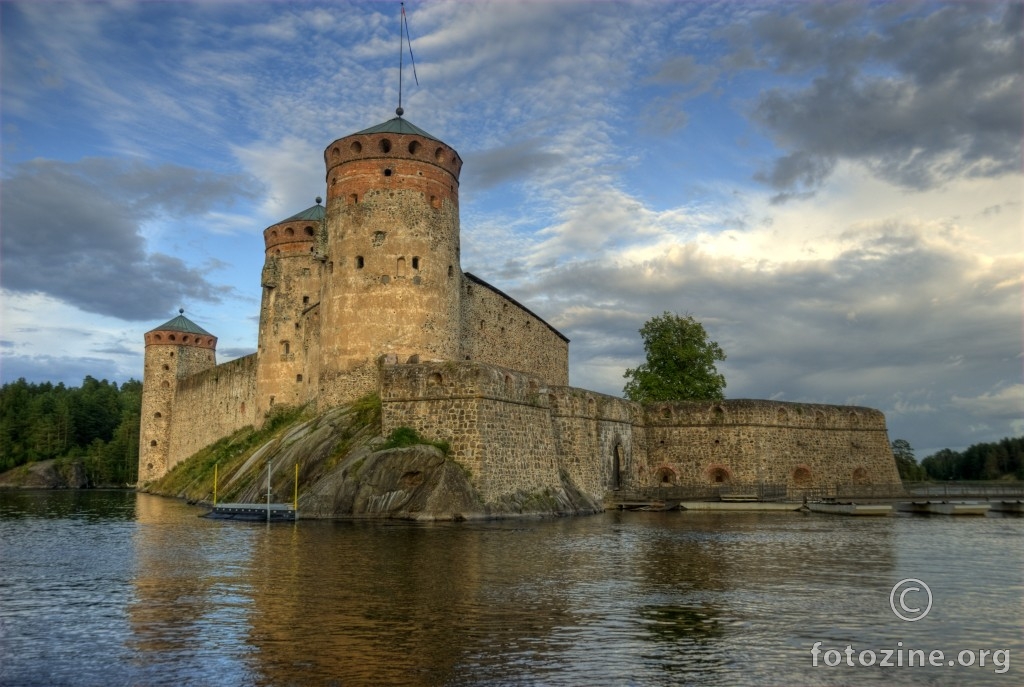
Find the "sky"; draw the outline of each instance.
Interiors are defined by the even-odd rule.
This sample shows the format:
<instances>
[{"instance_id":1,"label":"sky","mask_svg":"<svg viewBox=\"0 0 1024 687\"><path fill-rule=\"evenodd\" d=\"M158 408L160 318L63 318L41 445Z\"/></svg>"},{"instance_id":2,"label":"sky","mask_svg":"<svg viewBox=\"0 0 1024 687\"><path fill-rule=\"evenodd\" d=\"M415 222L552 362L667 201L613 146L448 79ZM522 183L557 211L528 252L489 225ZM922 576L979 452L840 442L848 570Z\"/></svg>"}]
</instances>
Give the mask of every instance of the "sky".
<instances>
[{"instance_id":1,"label":"sky","mask_svg":"<svg viewBox=\"0 0 1024 687\"><path fill-rule=\"evenodd\" d=\"M570 384L620 397L624 371L645 359L638 328L666 310L698 319L725 351L726 397L870 406L885 412L890 439L907 439L919 455L1024 434L1024 382L1022 378L1024 13L1021 2L410 2L406 6L416 74L405 51L402 103L406 119L456 148L465 162L460 182L462 266L523 303L570 338ZM392 118L398 102L400 6L393 2L2 2L0 6L0 175L0 380L80 384L85 375L121 382L142 377L143 333L185 310L186 316L218 337L218 362L256 351L264 228L312 205L325 190L322 151L334 140Z\"/></svg>"}]
</instances>

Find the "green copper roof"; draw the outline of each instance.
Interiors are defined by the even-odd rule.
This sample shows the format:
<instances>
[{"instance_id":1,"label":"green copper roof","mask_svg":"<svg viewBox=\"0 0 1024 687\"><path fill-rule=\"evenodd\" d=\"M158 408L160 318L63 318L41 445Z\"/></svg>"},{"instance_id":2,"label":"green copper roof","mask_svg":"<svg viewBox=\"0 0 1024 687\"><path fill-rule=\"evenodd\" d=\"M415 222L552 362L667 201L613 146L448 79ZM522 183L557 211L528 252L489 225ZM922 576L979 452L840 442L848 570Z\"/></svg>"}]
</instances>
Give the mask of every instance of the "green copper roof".
<instances>
[{"instance_id":1,"label":"green copper roof","mask_svg":"<svg viewBox=\"0 0 1024 687\"><path fill-rule=\"evenodd\" d=\"M318 221L324 219L325 215L325 208L319 204L319 197L317 205L311 207L281 221L279 224L284 222L305 220L308 221Z\"/></svg>"},{"instance_id":2,"label":"green copper roof","mask_svg":"<svg viewBox=\"0 0 1024 687\"><path fill-rule=\"evenodd\" d=\"M203 335L214 336L203 329L187 318L183 314L184 310L179 310L179 315L171 320L155 328L152 331L162 330L167 331L176 331Z\"/></svg>"},{"instance_id":3,"label":"green copper roof","mask_svg":"<svg viewBox=\"0 0 1024 687\"><path fill-rule=\"evenodd\" d=\"M428 133L404 119L400 117L395 117L385 122L358 132L351 135L358 135L382 133L403 134L409 134L421 136L432 140L441 141L438 138Z\"/></svg>"}]
</instances>

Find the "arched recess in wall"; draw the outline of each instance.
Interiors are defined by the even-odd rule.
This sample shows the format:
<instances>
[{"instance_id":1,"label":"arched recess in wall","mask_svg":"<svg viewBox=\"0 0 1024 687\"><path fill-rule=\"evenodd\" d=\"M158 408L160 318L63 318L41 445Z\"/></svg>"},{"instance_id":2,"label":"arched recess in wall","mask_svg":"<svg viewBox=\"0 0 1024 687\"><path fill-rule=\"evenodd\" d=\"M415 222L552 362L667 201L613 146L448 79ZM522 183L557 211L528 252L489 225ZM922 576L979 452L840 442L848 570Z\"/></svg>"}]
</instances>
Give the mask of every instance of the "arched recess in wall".
<instances>
[{"instance_id":1,"label":"arched recess in wall","mask_svg":"<svg viewBox=\"0 0 1024 687\"><path fill-rule=\"evenodd\" d=\"M627 458L623 444L620 437L616 437L612 450L611 463L610 485L612 490L617 490L621 488L623 484L623 471L626 466Z\"/></svg>"},{"instance_id":2,"label":"arched recess in wall","mask_svg":"<svg viewBox=\"0 0 1024 687\"><path fill-rule=\"evenodd\" d=\"M812 479L812 475L811 470L806 466L802 465L794 468L792 475L793 483L799 487L807 487L811 485Z\"/></svg>"},{"instance_id":3,"label":"arched recess in wall","mask_svg":"<svg viewBox=\"0 0 1024 687\"><path fill-rule=\"evenodd\" d=\"M708 478L711 483L719 485L729 484L731 481L731 472L725 466L716 465L709 468L707 472Z\"/></svg>"},{"instance_id":4,"label":"arched recess in wall","mask_svg":"<svg viewBox=\"0 0 1024 687\"><path fill-rule=\"evenodd\" d=\"M663 466L656 471L655 476L656 480L659 485L671 485L676 483L676 472L667 466Z\"/></svg>"},{"instance_id":5,"label":"arched recess in wall","mask_svg":"<svg viewBox=\"0 0 1024 687\"><path fill-rule=\"evenodd\" d=\"M866 485L870 484L869 474L866 468L861 466L853 470L852 475L852 482L856 485Z\"/></svg>"}]
</instances>

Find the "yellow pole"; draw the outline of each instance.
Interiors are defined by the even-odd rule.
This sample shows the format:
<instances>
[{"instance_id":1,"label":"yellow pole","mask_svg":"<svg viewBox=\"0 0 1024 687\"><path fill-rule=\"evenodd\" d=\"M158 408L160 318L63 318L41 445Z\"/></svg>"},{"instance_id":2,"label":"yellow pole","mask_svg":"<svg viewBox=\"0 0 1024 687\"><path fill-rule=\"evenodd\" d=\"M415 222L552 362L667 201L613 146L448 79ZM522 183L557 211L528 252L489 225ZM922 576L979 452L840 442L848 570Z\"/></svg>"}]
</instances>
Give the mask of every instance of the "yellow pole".
<instances>
[{"instance_id":1,"label":"yellow pole","mask_svg":"<svg viewBox=\"0 0 1024 687\"><path fill-rule=\"evenodd\" d=\"M217 493L218 471L218 464L215 464L215 471L213 493L213 505L215 508L217 501Z\"/></svg>"}]
</instances>

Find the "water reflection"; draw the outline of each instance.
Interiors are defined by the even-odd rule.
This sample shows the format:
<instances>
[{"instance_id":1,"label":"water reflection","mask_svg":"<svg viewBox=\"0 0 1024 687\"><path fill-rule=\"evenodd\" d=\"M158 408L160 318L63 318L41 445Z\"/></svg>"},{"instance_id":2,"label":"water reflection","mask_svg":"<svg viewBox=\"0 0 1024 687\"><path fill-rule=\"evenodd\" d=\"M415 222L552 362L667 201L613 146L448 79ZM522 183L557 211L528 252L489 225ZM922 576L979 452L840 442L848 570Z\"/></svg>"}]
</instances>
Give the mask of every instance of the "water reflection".
<instances>
[{"instance_id":1,"label":"water reflection","mask_svg":"<svg viewBox=\"0 0 1024 687\"><path fill-rule=\"evenodd\" d=\"M878 649L903 641L931 649L1007 648L1020 653L1024 520L888 518L865 519L777 514L610 513L589 518L518 522L441 524L304 522L274 525L208 521L180 501L130 494L80 499L54 494L0 494L0 617L4 625L0 684L435 685L548 684L999 684L1008 678L978 669L893 671L839 668L812 671L809 650L813 642ZM928 578L936 594L935 622L900 623L888 609L888 589L903 576Z\"/></svg>"}]
</instances>

